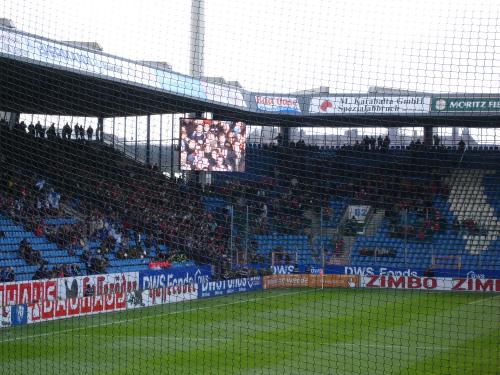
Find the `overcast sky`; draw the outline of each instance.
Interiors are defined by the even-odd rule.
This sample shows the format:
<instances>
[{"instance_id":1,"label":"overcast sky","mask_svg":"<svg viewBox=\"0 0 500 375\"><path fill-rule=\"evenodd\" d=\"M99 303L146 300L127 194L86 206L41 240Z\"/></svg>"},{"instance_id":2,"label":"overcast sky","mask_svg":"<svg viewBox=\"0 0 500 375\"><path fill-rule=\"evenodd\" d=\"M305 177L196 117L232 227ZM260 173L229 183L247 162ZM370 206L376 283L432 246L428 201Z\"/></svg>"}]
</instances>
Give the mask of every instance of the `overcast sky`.
<instances>
[{"instance_id":1,"label":"overcast sky","mask_svg":"<svg viewBox=\"0 0 500 375\"><path fill-rule=\"evenodd\" d=\"M499 25L500 1L494 0L270 0L236 1L232 0L206 0L206 20L205 75L222 76L229 80L239 80L247 90L285 92L301 90L319 86L329 86L331 92L366 92L369 86L380 86L432 92L500 92L500 30ZM55 39L97 41L110 53L135 59L168 61L178 72L189 73L189 29L191 5L189 0L88 0L84 1L62 0L0 0L1 17L11 18L18 29Z\"/></svg>"}]
</instances>

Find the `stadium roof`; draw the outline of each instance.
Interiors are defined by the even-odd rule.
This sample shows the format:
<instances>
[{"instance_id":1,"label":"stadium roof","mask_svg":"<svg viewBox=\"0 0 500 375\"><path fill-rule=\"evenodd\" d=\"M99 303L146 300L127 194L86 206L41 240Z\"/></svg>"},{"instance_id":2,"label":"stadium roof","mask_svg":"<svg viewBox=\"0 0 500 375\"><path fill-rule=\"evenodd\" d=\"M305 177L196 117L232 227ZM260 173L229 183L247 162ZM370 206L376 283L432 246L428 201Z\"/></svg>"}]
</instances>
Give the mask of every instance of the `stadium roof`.
<instances>
[{"instance_id":1,"label":"stadium roof","mask_svg":"<svg viewBox=\"0 0 500 375\"><path fill-rule=\"evenodd\" d=\"M220 77L205 77L198 79L171 71L166 64L134 61L114 56L101 52L97 43L61 42L15 30L4 22L0 27L0 110L25 113L39 113L80 116L110 117L167 113L212 112L216 118L237 118L250 123L286 126L368 126L391 127L437 125L441 126L486 127L496 127L500 119L500 95L458 94L454 95L444 94L440 95L377 87L364 94L335 94L325 87L293 93L252 93L244 90L238 82L227 82Z\"/></svg>"}]
</instances>

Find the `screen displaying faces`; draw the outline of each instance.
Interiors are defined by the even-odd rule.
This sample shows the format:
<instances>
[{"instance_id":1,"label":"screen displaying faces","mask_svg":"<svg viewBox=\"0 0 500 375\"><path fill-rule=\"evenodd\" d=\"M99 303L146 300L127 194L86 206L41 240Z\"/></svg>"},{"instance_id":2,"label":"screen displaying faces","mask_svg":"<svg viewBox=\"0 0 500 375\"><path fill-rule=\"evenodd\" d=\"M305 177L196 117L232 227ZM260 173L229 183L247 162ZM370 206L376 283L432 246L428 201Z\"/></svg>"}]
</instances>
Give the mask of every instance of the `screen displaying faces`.
<instances>
[{"instance_id":1,"label":"screen displaying faces","mask_svg":"<svg viewBox=\"0 0 500 375\"><path fill-rule=\"evenodd\" d=\"M246 128L244 122L234 121L225 121L201 119L180 119L180 168L183 170L225 172L243 172L245 168Z\"/></svg>"}]
</instances>

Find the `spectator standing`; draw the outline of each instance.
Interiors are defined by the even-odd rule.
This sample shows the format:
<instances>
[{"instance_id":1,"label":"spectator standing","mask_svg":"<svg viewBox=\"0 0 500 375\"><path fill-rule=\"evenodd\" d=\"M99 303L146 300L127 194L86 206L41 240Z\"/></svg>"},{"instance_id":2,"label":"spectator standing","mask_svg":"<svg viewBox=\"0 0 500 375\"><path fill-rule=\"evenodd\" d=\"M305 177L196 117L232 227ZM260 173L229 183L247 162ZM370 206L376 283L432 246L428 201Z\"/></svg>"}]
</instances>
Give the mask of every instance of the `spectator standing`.
<instances>
[{"instance_id":1,"label":"spectator standing","mask_svg":"<svg viewBox=\"0 0 500 375\"><path fill-rule=\"evenodd\" d=\"M378 148L381 149L382 149L383 145L383 140L380 134L377 139Z\"/></svg>"},{"instance_id":2,"label":"spectator standing","mask_svg":"<svg viewBox=\"0 0 500 375\"><path fill-rule=\"evenodd\" d=\"M15 281L15 275L13 267L7 267L6 270L4 278L4 282L11 282Z\"/></svg>"},{"instance_id":3,"label":"spectator standing","mask_svg":"<svg viewBox=\"0 0 500 375\"><path fill-rule=\"evenodd\" d=\"M89 125L89 126L86 131L87 134L87 138L90 142L92 139L93 133L93 129L92 126Z\"/></svg>"},{"instance_id":4,"label":"spectator standing","mask_svg":"<svg viewBox=\"0 0 500 375\"><path fill-rule=\"evenodd\" d=\"M30 123L29 127L28 125L28 133L29 135L34 137L36 136L35 131L35 125L34 127L33 123Z\"/></svg>"},{"instance_id":5,"label":"spectator standing","mask_svg":"<svg viewBox=\"0 0 500 375\"><path fill-rule=\"evenodd\" d=\"M383 148L386 150L388 150L391 142L390 139L388 135L386 135L383 142Z\"/></svg>"},{"instance_id":6,"label":"spectator standing","mask_svg":"<svg viewBox=\"0 0 500 375\"><path fill-rule=\"evenodd\" d=\"M75 124L74 129L74 135L76 140L78 140L78 138L80 134L80 128L78 124Z\"/></svg>"},{"instance_id":7,"label":"spectator standing","mask_svg":"<svg viewBox=\"0 0 500 375\"><path fill-rule=\"evenodd\" d=\"M57 136L56 133L55 125L53 122L49 128L46 133L49 140L55 140Z\"/></svg>"},{"instance_id":8,"label":"spectator standing","mask_svg":"<svg viewBox=\"0 0 500 375\"><path fill-rule=\"evenodd\" d=\"M460 152L464 152L465 150L465 141L464 143L463 139L459 139L461 140L458 143L458 149Z\"/></svg>"},{"instance_id":9,"label":"spectator standing","mask_svg":"<svg viewBox=\"0 0 500 375\"><path fill-rule=\"evenodd\" d=\"M35 136L39 138L45 138L42 135L42 133L44 133L43 129L39 121L38 121L36 125L34 126L35 132ZM30 125L32 125L31 123Z\"/></svg>"},{"instance_id":10,"label":"spectator standing","mask_svg":"<svg viewBox=\"0 0 500 375\"><path fill-rule=\"evenodd\" d=\"M37 280L44 279L49 277L48 270L46 266L47 265L42 264L37 270L34 274L32 278L33 280Z\"/></svg>"},{"instance_id":11,"label":"spectator standing","mask_svg":"<svg viewBox=\"0 0 500 375\"><path fill-rule=\"evenodd\" d=\"M440 137L436 134L433 135L433 140L434 146L438 147L440 144Z\"/></svg>"},{"instance_id":12,"label":"spectator standing","mask_svg":"<svg viewBox=\"0 0 500 375\"><path fill-rule=\"evenodd\" d=\"M62 138L65 140L71 137L71 134L72 130L69 124L67 123L66 123L63 128L62 131Z\"/></svg>"}]
</instances>

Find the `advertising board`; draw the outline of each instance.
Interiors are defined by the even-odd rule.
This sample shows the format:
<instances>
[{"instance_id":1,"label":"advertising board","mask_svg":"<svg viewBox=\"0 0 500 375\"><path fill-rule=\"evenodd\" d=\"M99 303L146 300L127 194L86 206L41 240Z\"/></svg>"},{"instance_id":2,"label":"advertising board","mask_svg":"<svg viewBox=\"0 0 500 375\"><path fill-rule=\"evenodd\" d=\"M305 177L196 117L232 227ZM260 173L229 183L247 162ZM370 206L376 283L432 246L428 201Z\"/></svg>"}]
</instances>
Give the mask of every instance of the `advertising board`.
<instances>
[{"instance_id":1,"label":"advertising board","mask_svg":"<svg viewBox=\"0 0 500 375\"><path fill-rule=\"evenodd\" d=\"M210 281L212 275L211 268L209 265L198 266L174 267L168 269L156 270L149 270L139 271L139 289L142 290L170 287L178 285L197 283L202 283Z\"/></svg>"},{"instance_id":2,"label":"advertising board","mask_svg":"<svg viewBox=\"0 0 500 375\"><path fill-rule=\"evenodd\" d=\"M208 100L227 105L232 106L246 108L247 106L246 102L244 98L241 90L235 87L201 81L200 84L203 90L205 98Z\"/></svg>"},{"instance_id":3,"label":"advertising board","mask_svg":"<svg viewBox=\"0 0 500 375\"><path fill-rule=\"evenodd\" d=\"M410 276L374 275L370 276L362 276L361 287L368 288L402 289L417 290L459 291L480 292L500 292L500 279L445 278Z\"/></svg>"},{"instance_id":4,"label":"advertising board","mask_svg":"<svg viewBox=\"0 0 500 375\"><path fill-rule=\"evenodd\" d=\"M35 303L46 301L64 300L70 298L80 298L86 295L104 295L113 294L123 291L130 291L138 289L138 272L120 273L61 278L57 279L37 280L24 281L20 282L0 283L0 306L5 306L25 304L29 305Z\"/></svg>"},{"instance_id":5,"label":"advertising board","mask_svg":"<svg viewBox=\"0 0 500 375\"><path fill-rule=\"evenodd\" d=\"M500 111L500 97L489 97L485 98L469 97L462 97L458 98L432 98L431 110L438 112L496 112Z\"/></svg>"},{"instance_id":6,"label":"advertising board","mask_svg":"<svg viewBox=\"0 0 500 375\"><path fill-rule=\"evenodd\" d=\"M311 114L341 114L345 115L350 114L356 115L363 114L403 114L428 113L430 109L431 98L422 96L382 96L378 97L374 96L327 96L323 97L311 97L309 112Z\"/></svg>"},{"instance_id":7,"label":"advertising board","mask_svg":"<svg viewBox=\"0 0 500 375\"><path fill-rule=\"evenodd\" d=\"M11 327L12 323L11 312L11 306L4 306L0 307L0 328L6 328Z\"/></svg>"},{"instance_id":8,"label":"advertising board","mask_svg":"<svg viewBox=\"0 0 500 375\"><path fill-rule=\"evenodd\" d=\"M6 56L24 60L29 60L46 65L72 70L84 74L90 74L110 79L117 79L149 87L155 89L161 89L172 93L204 100L209 100L226 105L246 108L247 104L240 89L225 85L205 82L198 79L173 72L154 68L129 60L112 56L92 50L75 47L63 42L54 41L13 30L9 30L0 28L0 54Z\"/></svg>"},{"instance_id":9,"label":"advertising board","mask_svg":"<svg viewBox=\"0 0 500 375\"><path fill-rule=\"evenodd\" d=\"M297 114L301 113L299 102L297 97L274 96L262 95L255 95L256 106L259 111L279 113L290 114L296 113Z\"/></svg>"},{"instance_id":10,"label":"advertising board","mask_svg":"<svg viewBox=\"0 0 500 375\"><path fill-rule=\"evenodd\" d=\"M105 77L121 79L144 85L160 88L161 86L157 79L157 73L156 69L141 65L124 59L120 59L105 55L95 51L77 48L60 42L52 41L28 35L11 30L0 29L0 52L5 54L32 60L52 65L81 71L82 73L100 75Z\"/></svg>"},{"instance_id":11,"label":"advertising board","mask_svg":"<svg viewBox=\"0 0 500 375\"><path fill-rule=\"evenodd\" d=\"M109 312L125 310L127 306L127 293L125 289L111 294L101 295L97 295L79 298L70 298L62 300L45 300L41 302L32 303L27 305L27 322L28 324L58 319Z\"/></svg>"},{"instance_id":12,"label":"advertising board","mask_svg":"<svg viewBox=\"0 0 500 375\"><path fill-rule=\"evenodd\" d=\"M347 288L355 288L360 286L360 280L359 276L351 275L332 275L334 274L327 275L305 274L295 274L291 275L279 275L263 276L263 289L286 288L292 288L296 287L305 288L319 288L323 287L328 288L334 288L338 287Z\"/></svg>"},{"instance_id":13,"label":"advertising board","mask_svg":"<svg viewBox=\"0 0 500 375\"><path fill-rule=\"evenodd\" d=\"M199 298L220 296L227 295L235 293L251 291L258 290L262 290L262 277L256 276L257 277L242 278L225 280L213 281L206 282L199 284L198 295Z\"/></svg>"},{"instance_id":14,"label":"advertising board","mask_svg":"<svg viewBox=\"0 0 500 375\"><path fill-rule=\"evenodd\" d=\"M327 265L325 268L325 273L366 276L377 275L410 276L424 276L427 270L422 268L407 267L377 266L347 265ZM457 270L458 269L447 269L433 268L432 271L434 277L444 277L483 278L500 278L500 271L496 270L487 270L473 269L473 270L465 268Z\"/></svg>"},{"instance_id":15,"label":"advertising board","mask_svg":"<svg viewBox=\"0 0 500 375\"><path fill-rule=\"evenodd\" d=\"M127 305L127 309L132 309L152 306L186 301L196 299L198 298L198 284L194 283L189 284L178 284L174 286L164 287L145 290L141 290L128 294Z\"/></svg>"},{"instance_id":16,"label":"advertising board","mask_svg":"<svg viewBox=\"0 0 500 375\"><path fill-rule=\"evenodd\" d=\"M392 267L376 266L343 265L329 265L325 267L325 272L328 273L346 275L356 275L361 276L382 275L407 276L413 276L422 275L426 271L422 269Z\"/></svg>"}]
</instances>

